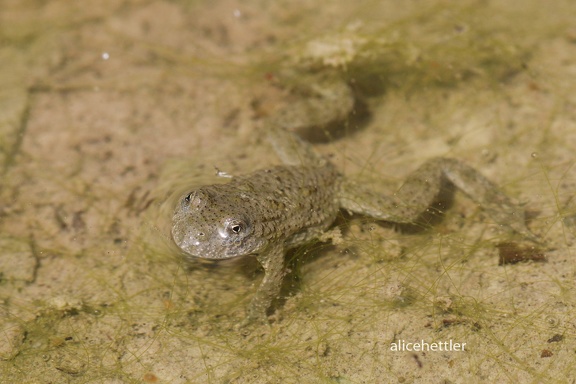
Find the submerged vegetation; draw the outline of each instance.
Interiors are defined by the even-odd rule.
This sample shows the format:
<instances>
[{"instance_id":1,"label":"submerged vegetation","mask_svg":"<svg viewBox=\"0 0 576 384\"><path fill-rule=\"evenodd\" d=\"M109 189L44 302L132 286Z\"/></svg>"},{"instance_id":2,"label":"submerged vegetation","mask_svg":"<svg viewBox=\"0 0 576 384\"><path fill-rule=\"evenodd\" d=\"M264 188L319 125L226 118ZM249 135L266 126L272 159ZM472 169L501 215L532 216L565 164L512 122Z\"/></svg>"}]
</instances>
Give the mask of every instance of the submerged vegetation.
<instances>
[{"instance_id":1,"label":"submerged vegetation","mask_svg":"<svg viewBox=\"0 0 576 384\"><path fill-rule=\"evenodd\" d=\"M0 258L0 377L9 382L278 382L289 375L305 382L355 383L375 380L410 382L424 378L479 381L552 381L574 376L574 264L573 151L566 143L573 142L576 117L568 106L575 102L572 66L573 31L563 29L575 7L569 2L553 10L523 1L521 10L475 1L453 7L441 2L423 10L417 5L367 1L352 5L326 3L283 5L243 4L240 11L228 2L135 2L116 8L107 3L73 10L66 1L5 3L7 17L0 14ZM497 244L510 244L492 223L463 198L432 231L412 234L345 214L341 217L342 243L317 243L294 251L288 261L291 271L271 325L245 334L234 329L261 276L254 263L225 266L183 264L171 244L165 227L173 206L167 196L212 174L215 166L231 174L243 173L275 161L263 142L250 137L257 119L303 80L293 73L326 74L348 82L372 118L362 120L364 132L318 149L333 152L339 166L374 184L399 181L428 154L468 154L515 196L530 202L532 227L552 244L549 251L533 256L498 264ZM390 343L399 340L467 342L467 353L421 355L389 352ZM565 53L564 60L549 60L550 54Z\"/></svg>"}]
</instances>

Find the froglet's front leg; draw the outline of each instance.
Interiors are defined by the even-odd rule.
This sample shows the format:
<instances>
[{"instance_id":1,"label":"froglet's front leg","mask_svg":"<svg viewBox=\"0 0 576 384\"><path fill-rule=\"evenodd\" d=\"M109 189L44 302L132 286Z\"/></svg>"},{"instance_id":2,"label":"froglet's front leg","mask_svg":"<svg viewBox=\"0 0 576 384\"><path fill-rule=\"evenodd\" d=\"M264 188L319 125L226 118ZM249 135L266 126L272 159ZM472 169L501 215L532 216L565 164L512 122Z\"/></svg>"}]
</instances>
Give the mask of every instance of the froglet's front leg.
<instances>
[{"instance_id":1,"label":"froglet's front leg","mask_svg":"<svg viewBox=\"0 0 576 384\"><path fill-rule=\"evenodd\" d=\"M284 261L285 250L282 244L276 245L266 253L258 256L257 259L264 269L265 275L256 293L253 297L249 306L247 316L240 326L243 326L254 322L268 324L267 311L271 306L273 300L278 297L282 284L283 278L285 274Z\"/></svg>"}]
</instances>

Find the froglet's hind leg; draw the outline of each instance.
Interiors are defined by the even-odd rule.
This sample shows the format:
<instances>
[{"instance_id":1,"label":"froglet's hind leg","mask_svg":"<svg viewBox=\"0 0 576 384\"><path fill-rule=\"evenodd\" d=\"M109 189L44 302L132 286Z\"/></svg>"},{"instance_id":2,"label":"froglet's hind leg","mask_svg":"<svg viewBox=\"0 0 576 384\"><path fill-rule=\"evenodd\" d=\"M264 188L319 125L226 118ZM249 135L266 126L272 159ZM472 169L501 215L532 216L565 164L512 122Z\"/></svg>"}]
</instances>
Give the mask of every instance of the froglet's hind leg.
<instances>
[{"instance_id":1,"label":"froglet's hind leg","mask_svg":"<svg viewBox=\"0 0 576 384\"><path fill-rule=\"evenodd\" d=\"M301 98L292 102L285 108L279 111L272 117L275 125L290 131L304 131L322 129L335 123L342 122L352 113L355 103L355 97L350 86L340 78L334 76L322 77L318 75L304 75L300 73L288 76L287 82L292 85L292 94L300 94Z\"/></svg>"},{"instance_id":2,"label":"froglet's hind leg","mask_svg":"<svg viewBox=\"0 0 576 384\"><path fill-rule=\"evenodd\" d=\"M315 153L311 145L301 139L292 132L296 130L321 130L336 122L343 122L352 112L355 100L352 90L347 84L339 79L331 78L321 80L316 78L310 78L298 79L301 84L298 89L307 96L301 100L296 101L269 118L265 124L265 134L283 163L289 165L322 166L326 164L326 160Z\"/></svg>"},{"instance_id":3,"label":"froglet's hind leg","mask_svg":"<svg viewBox=\"0 0 576 384\"><path fill-rule=\"evenodd\" d=\"M319 167L325 165L327 161L326 159L316 154L312 146L293 133L285 130L271 123L267 128L267 138L278 156L285 165L298 165L315 166Z\"/></svg>"},{"instance_id":4,"label":"froglet's hind leg","mask_svg":"<svg viewBox=\"0 0 576 384\"><path fill-rule=\"evenodd\" d=\"M392 196L382 196L359 185L348 182L342 185L340 201L342 207L350 211L370 216L377 219L400 223L414 223L419 217L434 201L440 192L444 182L448 181L462 191L485 210L497 223L508 227L531 241L539 242L538 238L528 230L525 224L525 214L523 209L514 203L490 181L473 168L455 159L441 158L436 158L428 161L410 175L398 191Z\"/></svg>"}]
</instances>

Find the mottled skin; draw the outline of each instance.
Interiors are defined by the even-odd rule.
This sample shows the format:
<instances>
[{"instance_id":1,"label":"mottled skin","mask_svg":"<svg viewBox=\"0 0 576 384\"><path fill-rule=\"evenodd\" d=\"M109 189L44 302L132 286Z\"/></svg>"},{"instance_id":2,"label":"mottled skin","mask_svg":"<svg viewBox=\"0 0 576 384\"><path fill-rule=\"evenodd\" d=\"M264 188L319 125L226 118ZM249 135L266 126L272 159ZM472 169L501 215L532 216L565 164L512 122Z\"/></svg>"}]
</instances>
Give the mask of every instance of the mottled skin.
<instances>
[{"instance_id":1,"label":"mottled skin","mask_svg":"<svg viewBox=\"0 0 576 384\"><path fill-rule=\"evenodd\" d=\"M230 183L202 187L184 196L174 214L172 234L175 242L189 255L211 259L223 259L246 255L255 255L265 270L265 277L249 308L248 320L265 320L266 312L274 297L278 295L284 273L284 254L287 249L303 244L321 235L333 222L339 210L338 195L340 178L333 166L327 164L322 167L290 166L279 166L232 179Z\"/></svg>"},{"instance_id":2,"label":"mottled skin","mask_svg":"<svg viewBox=\"0 0 576 384\"><path fill-rule=\"evenodd\" d=\"M339 210L343 209L382 220L400 223L414 223L436 198L447 182L453 184L486 210L496 222L508 227L533 241L538 241L525 225L523 209L517 206L492 183L472 168L454 159L436 158L428 161L409 176L401 188L392 196L383 196L344 179L329 161L316 155L310 145L284 129L288 113L284 111L269 121L266 132L273 146L285 165L262 170L244 176L234 177L229 183L201 187L186 194L180 201L174 213L172 235L175 242L188 256L210 259L223 259L251 255L256 256L265 271L265 276L249 307L245 324L254 321L268 322L266 314L274 298L278 296L285 271L284 256L287 250L318 238L333 223ZM314 120L329 120L330 114L346 115L341 109L353 107L349 99L338 103L339 98L353 97L339 86L333 93L325 92L315 99L318 107L304 106L315 115ZM297 110L302 109L297 105L291 105ZM321 100L327 100L323 107Z\"/></svg>"}]
</instances>

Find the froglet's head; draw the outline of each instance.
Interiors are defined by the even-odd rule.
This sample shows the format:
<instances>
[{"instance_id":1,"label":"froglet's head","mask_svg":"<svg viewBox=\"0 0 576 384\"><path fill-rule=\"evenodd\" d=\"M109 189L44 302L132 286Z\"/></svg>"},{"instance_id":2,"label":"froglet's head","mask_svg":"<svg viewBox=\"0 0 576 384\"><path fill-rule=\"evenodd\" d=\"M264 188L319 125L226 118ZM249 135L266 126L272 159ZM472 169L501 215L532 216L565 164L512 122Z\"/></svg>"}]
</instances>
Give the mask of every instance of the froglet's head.
<instances>
[{"instance_id":1,"label":"froglet's head","mask_svg":"<svg viewBox=\"0 0 576 384\"><path fill-rule=\"evenodd\" d=\"M203 187L188 193L180 199L174 213L172 225L172 237L177 246L189 256L211 259L227 259L235 257L257 254L265 248L267 242L263 239L255 236L254 225L249 214L242 206L242 196L229 193L222 193L216 184L215 186Z\"/></svg>"}]
</instances>

